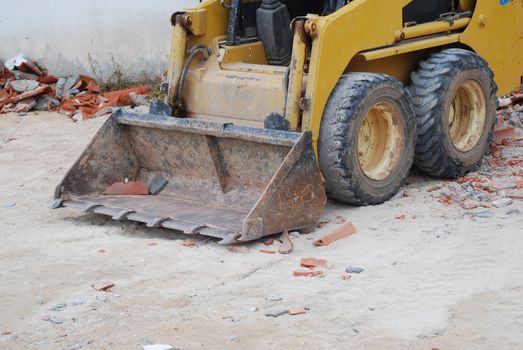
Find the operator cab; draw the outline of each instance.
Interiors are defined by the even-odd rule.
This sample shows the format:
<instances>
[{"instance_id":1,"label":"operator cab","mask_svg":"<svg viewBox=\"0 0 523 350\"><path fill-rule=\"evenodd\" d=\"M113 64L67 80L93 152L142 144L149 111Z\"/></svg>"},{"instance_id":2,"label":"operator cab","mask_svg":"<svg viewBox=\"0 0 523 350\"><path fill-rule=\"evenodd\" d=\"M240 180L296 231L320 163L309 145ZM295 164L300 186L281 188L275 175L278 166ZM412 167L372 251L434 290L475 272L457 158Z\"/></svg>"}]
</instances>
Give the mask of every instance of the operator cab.
<instances>
[{"instance_id":1,"label":"operator cab","mask_svg":"<svg viewBox=\"0 0 523 350\"><path fill-rule=\"evenodd\" d=\"M232 0L229 6L222 0L222 5L230 9L229 22L225 45L230 47L259 41L263 42L269 64L277 66L287 66L290 61L292 50L292 37L291 22L296 18L305 16L309 14L317 14L323 16L329 15L339 10L355 0ZM465 11L463 1L457 0L435 0L431 1L421 0L414 0L403 9L403 21L407 27L438 20L445 20L445 16L459 12Z\"/></svg>"}]
</instances>

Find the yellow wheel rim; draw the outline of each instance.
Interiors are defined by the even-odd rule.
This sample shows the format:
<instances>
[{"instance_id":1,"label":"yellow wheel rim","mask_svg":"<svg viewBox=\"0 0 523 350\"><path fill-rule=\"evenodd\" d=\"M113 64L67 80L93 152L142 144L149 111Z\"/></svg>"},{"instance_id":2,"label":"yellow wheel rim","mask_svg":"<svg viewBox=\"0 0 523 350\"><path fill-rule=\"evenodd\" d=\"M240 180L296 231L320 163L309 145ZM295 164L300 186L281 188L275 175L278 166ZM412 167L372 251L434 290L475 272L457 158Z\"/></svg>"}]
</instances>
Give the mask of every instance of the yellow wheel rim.
<instances>
[{"instance_id":1,"label":"yellow wheel rim","mask_svg":"<svg viewBox=\"0 0 523 350\"><path fill-rule=\"evenodd\" d=\"M402 147L404 135L401 120L401 113L397 106L390 102L379 102L370 109L363 120L359 131L358 146L358 158L361 168L367 177L372 180L379 181L384 180L391 175L398 164L401 158Z\"/></svg>"},{"instance_id":2,"label":"yellow wheel rim","mask_svg":"<svg viewBox=\"0 0 523 350\"><path fill-rule=\"evenodd\" d=\"M461 152L469 152L478 144L482 136L487 117L487 106L485 94L480 84L473 80L468 80L459 87L450 107L448 125L450 137L455 148Z\"/></svg>"}]
</instances>

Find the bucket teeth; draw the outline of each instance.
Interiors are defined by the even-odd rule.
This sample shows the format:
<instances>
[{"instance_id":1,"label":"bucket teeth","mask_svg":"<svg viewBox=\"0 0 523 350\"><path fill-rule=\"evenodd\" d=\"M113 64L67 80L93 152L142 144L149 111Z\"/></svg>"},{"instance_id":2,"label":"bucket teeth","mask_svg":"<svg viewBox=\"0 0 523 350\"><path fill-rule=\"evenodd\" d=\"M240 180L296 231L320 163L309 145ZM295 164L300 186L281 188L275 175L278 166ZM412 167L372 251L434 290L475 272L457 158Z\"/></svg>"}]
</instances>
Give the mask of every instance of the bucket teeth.
<instances>
[{"instance_id":1,"label":"bucket teeth","mask_svg":"<svg viewBox=\"0 0 523 350\"><path fill-rule=\"evenodd\" d=\"M103 206L99 204L87 203L85 207L83 208L82 212L85 213L90 213L94 212L94 210L100 207L102 207Z\"/></svg>"},{"instance_id":2,"label":"bucket teeth","mask_svg":"<svg viewBox=\"0 0 523 350\"><path fill-rule=\"evenodd\" d=\"M126 220L128 216L129 215L136 212L133 210L122 210L112 217L113 220L120 221Z\"/></svg>"},{"instance_id":3,"label":"bucket teeth","mask_svg":"<svg viewBox=\"0 0 523 350\"><path fill-rule=\"evenodd\" d=\"M146 226L150 228L156 228L161 227L162 223L170 219L167 217L157 217L159 218L154 218L147 223Z\"/></svg>"}]
</instances>

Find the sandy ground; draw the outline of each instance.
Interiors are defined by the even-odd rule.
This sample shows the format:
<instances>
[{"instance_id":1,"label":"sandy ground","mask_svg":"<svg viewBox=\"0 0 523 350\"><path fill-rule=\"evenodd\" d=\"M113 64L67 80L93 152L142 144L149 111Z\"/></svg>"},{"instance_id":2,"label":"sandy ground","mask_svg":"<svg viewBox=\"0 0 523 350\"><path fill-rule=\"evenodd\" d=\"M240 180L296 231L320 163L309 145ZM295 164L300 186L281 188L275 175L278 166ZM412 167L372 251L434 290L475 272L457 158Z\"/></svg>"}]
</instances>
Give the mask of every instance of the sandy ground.
<instances>
[{"instance_id":1,"label":"sandy ground","mask_svg":"<svg viewBox=\"0 0 523 350\"><path fill-rule=\"evenodd\" d=\"M438 203L426 191L438 181L412 176L406 189L410 195L377 207L355 208L333 204L328 205L325 217L331 224L310 234L295 239L295 252L290 255L266 255L258 252L263 246L262 242L251 243L249 254L233 254L209 239L196 239L197 248L186 248L180 244L185 237L173 232L113 221L94 215L84 215L70 209L50 210L49 203L55 186L103 122L96 120L74 124L59 114L41 114L22 117L15 115L0 117L0 349L141 349L145 344L164 343L184 349L523 349L523 221L521 200L508 208L494 210L495 217L487 219L466 219L462 208ZM310 242L336 227L337 216L351 220L359 231L354 236L324 248L314 248ZM296 278L292 276L302 257L326 258L334 267L326 272L326 278ZM300 316L265 317L263 312L272 307L309 307L308 313ZM90 285L105 278L115 283L112 294L96 292ZM348 265L364 267L365 271L346 282L339 279ZM398 214L407 214L407 220L395 219ZM271 296L283 299L279 301L265 300Z\"/></svg>"}]
</instances>

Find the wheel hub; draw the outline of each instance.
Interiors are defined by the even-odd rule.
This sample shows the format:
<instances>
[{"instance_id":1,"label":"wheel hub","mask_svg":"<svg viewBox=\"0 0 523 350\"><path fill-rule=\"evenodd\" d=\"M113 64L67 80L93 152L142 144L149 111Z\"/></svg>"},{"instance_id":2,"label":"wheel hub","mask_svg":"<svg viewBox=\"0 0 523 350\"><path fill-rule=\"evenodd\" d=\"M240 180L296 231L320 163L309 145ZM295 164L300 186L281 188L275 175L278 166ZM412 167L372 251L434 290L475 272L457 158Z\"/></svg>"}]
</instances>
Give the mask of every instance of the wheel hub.
<instances>
[{"instance_id":1,"label":"wheel hub","mask_svg":"<svg viewBox=\"0 0 523 350\"><path fill-rule=\"evenodd\" d=\"M369 179L377 181L382 181L391 175L401 157L401 146L403 142L403 135L400 127L401 121L401 115L399 109L391 102L378 102L369 110L361 124L359 133L358 146L358 159L362 170Z\"/></svg>"},{"instance_id":2,"label":"wheel hub","mask_svg":"<svg viewBox=\"0 0 523 350\"><path fill-rule=\"evenodd\" d=\"M461 152L469 152L480 142L487 119L487 108L486 97L480 84L473 80L468 80L459 87L453 100L450 106L449 115L448 126L450 137L455 148Z\"/></svg>"}]
</instances>

